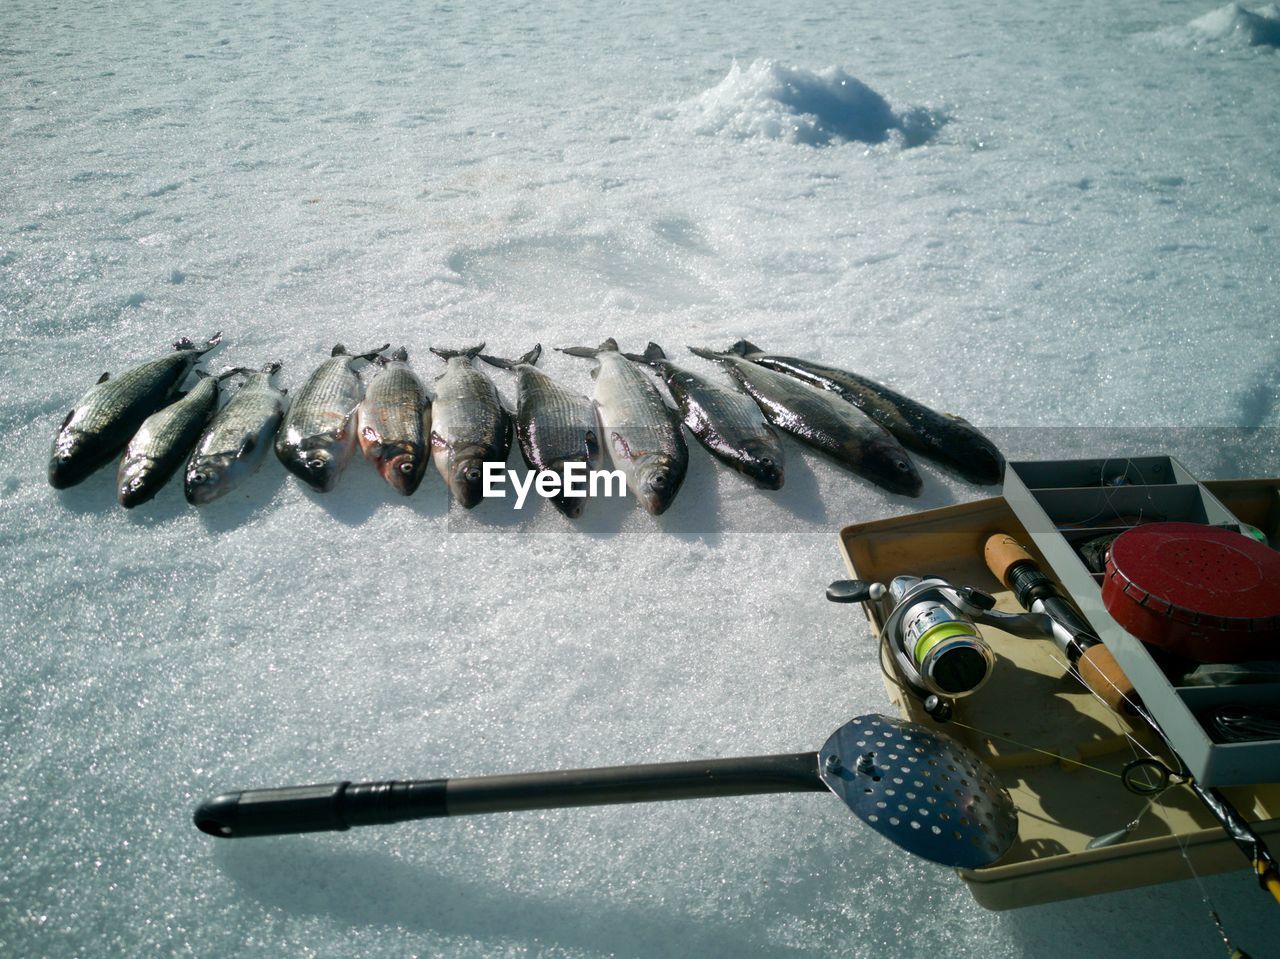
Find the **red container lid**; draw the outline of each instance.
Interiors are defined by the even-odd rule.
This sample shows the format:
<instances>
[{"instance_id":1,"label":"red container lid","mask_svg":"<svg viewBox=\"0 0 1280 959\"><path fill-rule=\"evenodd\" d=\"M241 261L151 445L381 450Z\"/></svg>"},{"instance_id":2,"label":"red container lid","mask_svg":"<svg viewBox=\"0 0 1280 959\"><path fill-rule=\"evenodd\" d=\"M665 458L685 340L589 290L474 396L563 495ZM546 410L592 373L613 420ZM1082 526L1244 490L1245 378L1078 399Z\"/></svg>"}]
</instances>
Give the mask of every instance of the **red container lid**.
<instances>
[{"instance_id":1,"label":"red container lid","mask_svg":"<svg viewBox=\"0 0 1280 959\"><path fill-rule=\"evenodd\" d=\"M1104 607L1124 629L1148 643L1201 662L1237 662L1250 659L1280 659L1280 553L1237 532L1191 523L1152 523L1126 531L1114 541L1108 554L1103 592Z\"/></svg>"}]
</instances>

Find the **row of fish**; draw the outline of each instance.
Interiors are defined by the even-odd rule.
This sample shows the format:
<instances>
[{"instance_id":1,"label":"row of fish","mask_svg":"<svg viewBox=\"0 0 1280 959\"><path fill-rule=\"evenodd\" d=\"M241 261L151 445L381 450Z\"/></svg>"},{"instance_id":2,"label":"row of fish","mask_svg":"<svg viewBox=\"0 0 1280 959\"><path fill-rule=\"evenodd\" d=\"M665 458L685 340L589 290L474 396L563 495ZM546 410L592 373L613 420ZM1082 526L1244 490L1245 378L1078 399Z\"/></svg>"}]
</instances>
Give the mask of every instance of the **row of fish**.
<instances>
[{"instance_id":1,"label":"row of fish","mask_svg":"<svg viewBox=\"0 0 1280 959\"><path fill-rule=\"evenodd\" d=\"M204 355L220 343L220 333L201 346L181 339L171 353L112 378L106 373L67 414L54 441L48 480L58 489L79 483L121 453L116 486L121 504L129 508L152 498L186 460L184 487L187 500L199 506L223 496L259 467L271 443L285 467L318 492L331 491L358 444L389 485L406 496L418 489L431 457L455 500L470 509L483 499L485 462L505 463L514 437L529 469L564 474L570 463L594 470L605 448L640 504L653 515L666 511L680 489L689 464L682 425L714 456L765 489L779 489L784 479L784 450L777 431L781 429L891 492L918 496L923 482L904 446L935 459L977 484L999 481L1004 460L991 442L962 418L938 412L857 374L801 359L766 353L743 339L724 352L690 348L693 353L722 365L738 390L676 365L652 342L643 354L622 353L612 338L595 347L564 347L564 353L595 360L593 397L568 389L536 367L541 346L514 360L482 354L483 345L460 350L431 350L447 363L431 394L409 366L407 351L350 353L339 344L288 401L272 380L279 362L256 371L236 367L215 376L196 369L197 384L185 394L178 390ZM477 358L515 374L517 402L514 416L507 411L492 380L472 362ZM550 498L570 518L580 514L584 499L557 493ZM245 380L219 412L220 385L236 375ZM670 407L644 368L649 366L665 384L678 409ZM366 387L355 368L360 362L378 364Z\"/></svg>"}]
</instances>

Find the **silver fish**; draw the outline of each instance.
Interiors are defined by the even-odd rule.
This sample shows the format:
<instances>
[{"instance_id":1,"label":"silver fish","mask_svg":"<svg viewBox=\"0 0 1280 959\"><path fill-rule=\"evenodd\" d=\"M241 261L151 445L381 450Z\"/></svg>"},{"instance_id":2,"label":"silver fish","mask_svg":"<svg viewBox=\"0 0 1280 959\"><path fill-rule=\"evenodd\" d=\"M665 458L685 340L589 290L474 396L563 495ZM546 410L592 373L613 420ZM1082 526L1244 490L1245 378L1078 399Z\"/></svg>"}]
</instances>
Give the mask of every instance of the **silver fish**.
<instances>
[{"instance_id":1,"label":"silver fish","mask_svg":"<svg viewBox=\"0 0 1280 959\"><path fill-rule=\"evenodd\" d=\"M488 376L474 367L472 362L485 345L480 345L460 350L430 349L447 362L446 370L436 381L436 397L432 406L431 446L434 461L455 500L469 510L481 502L483 490L483 464L487 461L505 463L509 453L512 436L511 418L502 405L497 389Z\"/></svg>"},{"instance_id":2,"label":"silver fish","mask_svg":"<svg viewBox=\"0 0 1280 959\"><path fill-rule=\"evenodd\" d=\"M695 354L723 364L731 376L759 405L770 422L831 457L840 464L890 491L916 497L922 490L922 481L908 455L890 433L855 407L831 393L813 387L796 379L750 362L731 352L719 353L709 350L689 347Z\"/></svg>"},{"instance_id":3,"label":"silver fish","mask_svg":"<svg viewBox=\"0 0 1280 959\"><path fill-rule=\"evenodd\" d=\"M561 349L571 355L596 359L594 400L612 461L626 475L628 486L644 508L654 516L663 513L676 497L687 471L688 453L677 416L667 405L652 382L638 367L619 352L616 340L609 338L597 348L575 347Z\"/></svg>"},{"instance_id":4,"label":"silver fish","mask_svg":"<svg viewBox=\"0 0 1280 959\"><path fill-rule=\"evenodd\" d=\"M365 397L359 406L357 416L359 441L364 454L390 486L402 495L411 495L421 483L429 458L431 403L426 388L408 365L407 350L402 346L389 357L377 357L381 368L368 384Z\"/></svg>"},{"instance_id":5,"label":"silver fish","mask_svg":"<svg viewBox=\"0 0 1280 959\"><path fill-rule=\"evenodd\" d=\"M684 425L712 455L752 480L761 488L776 490L782 487L784 479L784 454L781 440L756 403L743 393L722 387L671 362L658 344L650 342L643 355L624 354L630 359L653 367L663 379L681 411Z\"/></svg>"},{"instance_id":6,"label":"silver fish","mask_svg":"<svg viewBox=\"0 0 1280 959\"><path fill-rule=\"evenodd\" d=\"M183 338L174 344L174 352L135 367L113 379L106 372L74 406L64 419L54 440L48 471L49 482L54 488L62 489L78 484L117 456L135 434L146 418L168 404L199 359L222 340L219 332L202 347L195 347L189 339Z\"/></svg>"},{"instance_id":7,"label":"silver fish","mask_svg":"<svg viewBox=\"0 0 1280 959\"><path fill-rule=\"evenodd\" d=\"M341 343L332 349L331 358L320 365L297 391L285 415L275 442L277 456L286 468L317 492L327 492L333 488L355 449L354 415L361 396L361 384L351 365L357 360L371 360L390 344L362 354L350 354Z\"/></svg>"},{"instance_id":8,"label":"silver fish","mask_svg":"<svg viewBox=\"0 0 1280 959\"><path fill-rule=\"evenodd\" d=\"M595 470L600 458L599 428L593 403L589 398L568 390L534 366L541 353L541 345L535 345L534 349L515 361L481 354L481 360L515 373L517 377L517 408L515 430L524 461L530 470L557 472L563 478L566 464L573 462L584 463L587 471ZM586 497L567 497L562 492L550 497L553 505L569 518L581 516Z\"/></svg>"},{"instance_id":9,"label":"silver fish","mask_svg":"<svg viewBox=\"0 0 1280 959\"><path fill-rule=\"evenodd\" d=\"M222 410L217 413L198 441L185 469L184 490L187 501L193 505L205 505L225 495L259 468L281 423L285 407L285 392L271 384L271 376L281 368L281 362L272 362L260 371L251 373Z\"/></svg>"},{"instance_id":10,"label":"silver fish","mask_svg":"<svg viewBox=\"0 0 1280 959\"><path fill-rule=\"evenodd\" d=\"M940 413L875 381L842 369L794 357L765 353L749 341L741 340L731 348L733 352L754 363L787 374L819 388L833 392L854 405L892 433L905 447L941 462L975 484L993 484L1002 480L1004 459L994 444L967 421L953 414Z\"/></svg>"},{"instance_id":11,"label":"silver fish","mask_svg":"<svg viewBox=\"0 0 1280 959\"><path fill-rule=\"evenodd\" d=\"M182 463L217 408L220 380L243 371L233 368L216 377L197 372L201 378L186 395L146 419L128 444L119 465L117 475L117 490L119 503L127 509L147 502L156 495Z\"/></svg>"}]
</instances>

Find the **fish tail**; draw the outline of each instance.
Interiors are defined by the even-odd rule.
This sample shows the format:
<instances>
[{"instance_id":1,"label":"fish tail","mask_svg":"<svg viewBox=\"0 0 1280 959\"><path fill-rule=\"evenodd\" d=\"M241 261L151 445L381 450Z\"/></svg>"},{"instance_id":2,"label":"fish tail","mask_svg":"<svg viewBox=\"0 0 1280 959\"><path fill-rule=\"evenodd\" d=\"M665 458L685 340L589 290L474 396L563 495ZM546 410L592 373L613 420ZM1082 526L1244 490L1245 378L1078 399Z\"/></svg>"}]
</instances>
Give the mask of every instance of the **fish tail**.
<instances>
[{"instance_id":1,"label":"fish tail","mask_svg":"<svg viewBox=\"0 0 1280 959\"><path fill-rule=\"evenodd\" d=\"M593 358L603 352L619 352L618 344L614 338L610 337L604 341L597 347L593 348L587 347L574 347L558 348L559 351L574 356L586 358Z\"/></svg>"},{"instance_id":2,"label":"fish tail","mask_svg":"<svg viewBox=\"0 0 1280 959\"><path fill-rule=\"evenodd\" d=\"M623 355L632 361L653 366L659 365L658 363L667 359L665 353L659 345L653 342L649 342L643 354L625 353Z\"/></svg>"},{"instance_id":3,"label":"fish tail","mask_svg":"<svg viewBox=\"0 0 1280 959\"><path fill-rule=\"evenodd\" d=\"M763 353L761 349L746 339L740 339L731 346L729 351L739 356L745 356L748 354Z\"/></svg>"},{"instance_id":4,"label":"fish tail","mask_svg":"<svg viewBox=\"0 0 1280 959\"><path fill-rule=\"evenodd\" d=\"M191 350L196 350L201 354L209 352L222 342L223 334L220 330L207 340L204 346L198 348L189 337L183 337L173 343L173 348L178 351Z\"/></svg>"},{"instance_id":5,"label":"fish tail","mask_svg":"<svg viewBox=\"0 0 1280 959\"><path fill-rule=\"evenodd\" d=\"M472 359L479 355L485 346L485 342L477 345L456 350L451 350L433 347L430 347L430 352L447 361L452 358L463 356Z\"/></svg>"},{"instance_id":6,"label":"fish tail","mask_svg":"<svg viewBox=\"0 0 1280 959\"><path fill-rule=\"evenodd\" d=\"M261 368L260 372L266 373L269 376L273 375L279 371L283 366L283 362L279 360L275 360L268 363Z\"/></svg>"},{"instance_id":7,"label":"fish tail","mask_svg":"<svg viewBox=\"0 0 1280 959\"><path fill-rule=\"evenodd\" d=\"M522 356L516 359L506 359L480 353L480 359L501 369L512 370L522 364L534 365L541 355L542 349L540 344L535 344L534 348Z\"/></svg>"},{"instance_id":8,"label":"fish tail","mask_svg":"<svg viewBox=\"0 0 1280 959\"><path fill-rule=\"evenodd\" d=\"M407 347L401 346L391 353L390 355L380 354L376 357L376 361L380 366L384 367L393 362L408 362Z\"/></svg>"}]
</instances>

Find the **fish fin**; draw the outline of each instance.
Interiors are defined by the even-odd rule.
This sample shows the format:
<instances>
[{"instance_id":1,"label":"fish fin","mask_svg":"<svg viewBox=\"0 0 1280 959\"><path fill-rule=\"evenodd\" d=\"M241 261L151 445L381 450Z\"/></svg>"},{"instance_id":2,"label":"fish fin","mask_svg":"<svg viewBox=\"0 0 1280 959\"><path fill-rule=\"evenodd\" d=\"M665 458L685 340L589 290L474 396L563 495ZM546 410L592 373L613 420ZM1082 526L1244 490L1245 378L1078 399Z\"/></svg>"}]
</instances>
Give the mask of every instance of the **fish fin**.
<instances>
[{"instance_id":1,"label":"fish fin","mask_svg":"<svg viewBox=\"0 0 1280 959\"><path fill-rule=\"evenodd\" d=\"M381 353L389 347L390 343L384 343L381 347L365 352L353 355L353 359L361 359L372 362L380 357Z\"/></svg>"},{"instance_id":2,"label":"fish fin","mask_svg":"<svg viewBox=\"0 0 1280 959\"><path fill-rule=\"evenodd\" d=\"M178 351L194 349L194 344L189 337L183 337L173 342L172 346L174 350Z\"/></svg>"},{"instance_id":3,"label":"fish fin","mask_svg":"<svg viewBox=\"0 0 1280 959\"><path fill-rule=\"evenodd\" d=\"M731 346L729 351L740 356L745 356L750 353L763 353L761 349L746 339L740 339Z\"/></svg>"},{"instance_id":4,"label":"fish fin","mask_svg":"<svg viewBox=\"0 0 1280 959\"><path fill-rule=\"evenodd\" d=\"M198 351L202 354L211 351L222 342L223 336L222 331L219 331L207 340L203 348Z\"/></svg>"},{"instance_id":5,"label":"fish fin","mask_svg":"<svg viewBox=\"0 0 1280 959\"><path fill-rule=\"evenodd\" d=\"M341 355L350 355L344 344L338 343L331 349L331 357L335 357Z\"/></svg>"},{"instance_id":6,"label":"fish fin","mask_svg":"<svg viewBox=\"0 0 1280 959\"><path fill-rule=\"evenodd\" d=\"M718 361L734 354L726 352L719 352L706 348L693 347L691 346L687 348L697 356L714 361Z\"/></svg>"},{"instance_id":7,"label":"fish fin","mask_svg":"<svg viewBox=\"0 0 1280 959\"><path fill-rule=\"evenodd\" d=\"M482 342L478 345L456 350L451 350L433 347L430 347L430 352L447 361L452 358L457 357L464 356L468 358L474 358L479 355L484 348L486 344Z\"/></svg>"},{"instance_id":8,"label":"fish fin","mask_svg":"<svg viewBox=\"0 0 1280 959\"><path fill-rule=\"evenodd\" d=\"M108 381L110 377L110 373L105 371L97 381L95 385L104 383Z\"/></svg>"},{"instance_id":9,"label":"fish fin","mask_svg":"<svg viewBox=\"0 0 1280 959\"><path fill-rule=\"evenodd\" d=\"M609 337L596 348L584 347L576 347L556 348L561 352L580 357L593 358L604 352L620 352L616 339Z\"/></svg>"},{"instance_id":10,"label":"fish fin","mask_svg":"<svg viewBox=\"0 0 1280 959\"><path fill-rule=\"evenodd\" d=\"M595 358L601 350L589 347L565 347L563 348L555 348L560 352L573 356L583 358Z\"/></svg>"},{"instance_id":11,"label":"fish fin","mask_svg":"<svg viewBox=\"0 0 1280 959\"><path fill-rule=\"evenodd\" d=\"M534 348L517 359L506 359L480 353L479 359L502 369L511 370L520 365L534 365L541 356L542 349L540 344L535 344Z\"/></svg>"},{"instance_id":12,"label":"fish fin","mask_svg":"<svg viewBox=\"0 0 1280 959\"><path fill-rule=\"evenodd\" d=\"M250 454L257 445L258 440L256 435L249 435L244 438L236 455L237 458L241 458Z\"/></svg>"},{"instance_id":13,"label":"fish fin","mask_svg":"<svg viewBox=\"0 0 1280 959\"><path fill-rule=\"evenodd\" d=\"M212 374L204 370L200 369L196 369L194 372L197 382L204 379L209 378Z\"/></svg>"},{"instance_id":14,"label":"fish fin","mask_svg":"<svg viewBox=\"0 0 1280 959\"><path fill-rule=\"evenodd\" d=\"M245 367L230 367L225 369L216 376L219 381L227 379L237 374L243 374L247 375L256 371Z\"/></svg>"}]
</instances>

